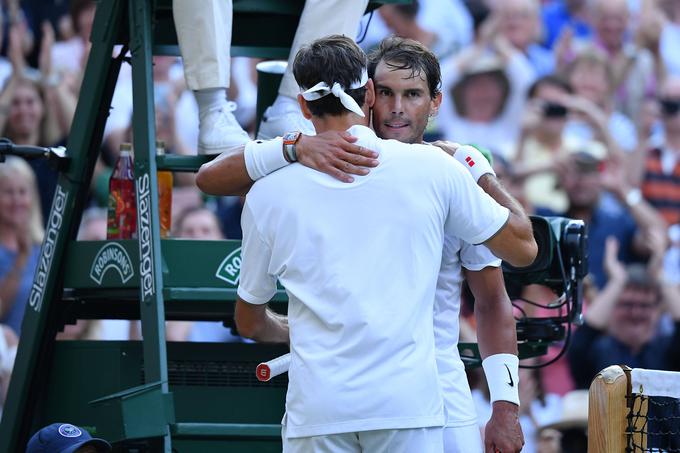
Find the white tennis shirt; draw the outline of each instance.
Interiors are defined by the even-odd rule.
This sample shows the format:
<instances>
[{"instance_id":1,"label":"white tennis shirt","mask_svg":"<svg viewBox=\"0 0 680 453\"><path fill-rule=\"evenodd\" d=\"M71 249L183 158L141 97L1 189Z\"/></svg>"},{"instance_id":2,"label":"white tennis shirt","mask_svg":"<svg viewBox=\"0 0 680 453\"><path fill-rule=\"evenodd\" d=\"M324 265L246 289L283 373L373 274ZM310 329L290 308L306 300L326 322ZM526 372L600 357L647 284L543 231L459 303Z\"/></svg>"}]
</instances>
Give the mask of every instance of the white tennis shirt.
<instances>
[{"instance_id":1,"label":"white tennis shirt","mask_svg":"<svg viewBox=\"0 0 680 453\"><path fill-rule=\"evenodd\" d=\"M289 295L288 313L292 357L286 403L288 438L371 430L443 426L445 419L435 357L433 319L433 308L445 233L474 244L486 241L507 222L509 212L480 189L464 167L448 155L428 145L408 145L392 140L380 140L369 127L355 126L349 129L360 145L378 152L380 165L350 185L295 163L257 181L249 192L242 216L242 265L238 295L248 303L265 304L275 295L277 278Z\"/></svg>"},{"instance_id":2,"label":"white tennis shirt","mask_svg":"<svg viewBox=\"0 0 680 453\"><path fill-rule=\"evenodd\" d=\"M461 287L463 279L462 267L472 271L478 271L488 266L499 267L502 262L484 245L472 245L447 235L445 239L441 264L435 296L434 313L434 330L437 367L446 410L446 426L453 427L475 424L477 420L475 407L465 372L464 365L460 358L458 347L459 337L459 319L461 296Z\"/></svg>"}]
</instances>

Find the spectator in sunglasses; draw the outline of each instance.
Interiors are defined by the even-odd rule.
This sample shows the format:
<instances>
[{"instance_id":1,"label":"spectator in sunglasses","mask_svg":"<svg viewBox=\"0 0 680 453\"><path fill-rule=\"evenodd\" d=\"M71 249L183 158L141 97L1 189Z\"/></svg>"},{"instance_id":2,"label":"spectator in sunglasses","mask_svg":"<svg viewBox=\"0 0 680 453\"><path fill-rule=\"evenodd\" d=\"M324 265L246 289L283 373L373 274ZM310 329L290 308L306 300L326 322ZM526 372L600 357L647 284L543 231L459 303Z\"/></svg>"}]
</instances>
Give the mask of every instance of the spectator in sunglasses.
<instances>
[{"instance_id":1,"label":"spectator in sunglasses","mask_svg":"<svg viewBox=\"0 0 680 453\"><path fill-rule=\"evenodd\" d=\"M667 80L662 87L659 98L659 107L664 133L660 143L638 153L636 157L640 164L633 167L639 169L637 176L642 192L643 197L653 206L657 208L667 223L671 225L680 223L680 78L675 77Z\"/></svg>"}]
</instances>

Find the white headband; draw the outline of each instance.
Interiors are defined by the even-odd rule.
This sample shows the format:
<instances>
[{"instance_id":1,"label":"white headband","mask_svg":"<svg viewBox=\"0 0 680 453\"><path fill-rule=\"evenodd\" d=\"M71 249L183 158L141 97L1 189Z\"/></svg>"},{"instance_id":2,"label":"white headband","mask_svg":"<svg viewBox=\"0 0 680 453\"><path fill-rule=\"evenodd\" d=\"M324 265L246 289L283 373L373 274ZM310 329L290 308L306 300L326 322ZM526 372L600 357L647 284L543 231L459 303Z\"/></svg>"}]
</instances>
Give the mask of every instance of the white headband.
<instances>
[{"instance_id":1,"label":"white headband","mask_svg":"<svg viewBox=\"0 0 680 453\"><path fill-rule=\"evenodd\" d=\"M363 112L355 100L349 95L345 93L344 89L340 84L336 82L330 87L324 82L322 81L302 93L303 98L308 101L316 100L331 94L339 98L344 107L362 117L365 116ZM365 67L362 71L361 79L351 84L348 89L353 90L365 86L368 80L368 74Z\"/></svg>"}]
</instances>

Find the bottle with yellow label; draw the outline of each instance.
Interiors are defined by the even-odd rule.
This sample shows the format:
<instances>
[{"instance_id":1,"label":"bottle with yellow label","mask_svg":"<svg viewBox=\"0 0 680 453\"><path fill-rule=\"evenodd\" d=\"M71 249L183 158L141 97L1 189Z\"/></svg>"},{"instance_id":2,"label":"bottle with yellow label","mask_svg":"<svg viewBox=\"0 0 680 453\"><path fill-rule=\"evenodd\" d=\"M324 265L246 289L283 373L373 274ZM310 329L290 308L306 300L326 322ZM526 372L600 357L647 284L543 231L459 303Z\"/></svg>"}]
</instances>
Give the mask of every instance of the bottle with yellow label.
<instances>
[{"instance_id":1,"label":"bottle with yellow label","mask_svg":"<svg viewBox=\"0 0 680 453\"><path fill-rule=\"evenodd\" d=\"M157 173L159 205L160 227L160 233L162 238L168 237L171 229L172 217L172 203L173 175L171 171L159 170ZM156 144L157 155L165 155L165 145L163 141L157 141Z\"/></svg>"}]
</instances>

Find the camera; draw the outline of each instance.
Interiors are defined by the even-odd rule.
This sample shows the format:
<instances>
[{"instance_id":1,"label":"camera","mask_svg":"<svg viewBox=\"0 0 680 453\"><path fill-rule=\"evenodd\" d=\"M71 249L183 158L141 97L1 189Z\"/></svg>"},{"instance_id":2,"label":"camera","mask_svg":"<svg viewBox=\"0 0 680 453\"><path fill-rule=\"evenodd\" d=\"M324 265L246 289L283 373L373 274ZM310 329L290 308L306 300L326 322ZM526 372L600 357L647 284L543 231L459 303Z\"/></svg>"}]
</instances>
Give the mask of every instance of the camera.
<instances>
[{"instance_id":1,"label":"camera","mask_svg":"<svg viewBox=\"0 0 680 453\"><path fill-rule=\"evenodd\" d=\"M583 221L560 217L552 217L530 216L538 248L537 257L531 265L519 268L503 262L502 266L507 292L512 300L521 299L524 286L532 284L542 285L551 289L558 297L554 303L548 305L549 309L566 307L566 314L547 318L521 318L517 323L518 340L538 340L557 341L564 338L564 323L581 323L583 280L588 272L587 231Z\"/></svg>"},{"instance_id":2,"label":"camera","mask_svg":"<svg viewBox=\"0 0 680 453\"><path fill-rule=\"evenodd\" d=\"M543 113L546 118L565 118L568 113L568 109L563 105L558 103L550 102L546 102L543 106Z\"/></svg>"}]
</instances>

